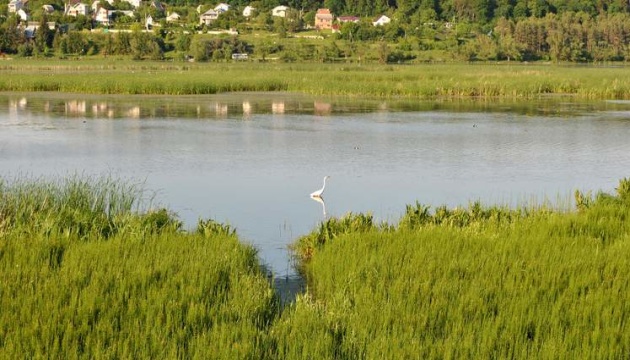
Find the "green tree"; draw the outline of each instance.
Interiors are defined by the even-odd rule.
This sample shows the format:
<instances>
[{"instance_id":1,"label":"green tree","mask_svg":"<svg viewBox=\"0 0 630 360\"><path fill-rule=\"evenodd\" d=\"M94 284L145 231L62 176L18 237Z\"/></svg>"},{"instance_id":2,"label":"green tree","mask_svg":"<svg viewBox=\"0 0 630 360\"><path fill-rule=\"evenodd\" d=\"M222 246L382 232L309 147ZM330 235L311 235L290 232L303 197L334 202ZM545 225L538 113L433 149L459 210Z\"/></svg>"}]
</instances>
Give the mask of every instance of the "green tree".
<instances>
[{"instance_id":1,"label":"green tree","mask_svg":"<svg viewBox=\"0 0 630 360\"><path fill-rule=\"evenodd\" d=\"M17 18L14 16L9 16L6 20L0 27L0 52L6 53L13 54L17 53L19 45L25 41L23 33L19 30Z\"/></svg>"},{"instance_id":2,"label":"green tree","mask_svg":"<svg viewBox=\"0 0 630 360\"><path fill-rule=\"evenodd\" d=\"M386 63L390 54L390 50L388 44L384 41L380 41L378 45L377 51L378 61L379 63L384 64Z\"/></svg>"},{"instance_id":3,"label":"green tree","mask_svg":"<svg viewBox=\"0 0 630 360\"><path fill-rule=\"evenodd\" d=\"M34 43L33 50L38 53L43 53L52 48L52 44L54 36L54 31L50 29L48 25L48 21L46 16L42 16L39 21L37 29L35 32L33 41Z\"/></svg>"},{"instance_id":4,"label":"green tree","mask_svg":"<svg viewBox=\"0 0 630 360\"><path fill-rule=\"evenodd\" d=\"M132 50L131 39L131 34L124 32L119 32L121 33L117 33L116 40L114 46L116 55L117 54L122 55L126 55L131 54Z\"/></svg>"}]
</instances>

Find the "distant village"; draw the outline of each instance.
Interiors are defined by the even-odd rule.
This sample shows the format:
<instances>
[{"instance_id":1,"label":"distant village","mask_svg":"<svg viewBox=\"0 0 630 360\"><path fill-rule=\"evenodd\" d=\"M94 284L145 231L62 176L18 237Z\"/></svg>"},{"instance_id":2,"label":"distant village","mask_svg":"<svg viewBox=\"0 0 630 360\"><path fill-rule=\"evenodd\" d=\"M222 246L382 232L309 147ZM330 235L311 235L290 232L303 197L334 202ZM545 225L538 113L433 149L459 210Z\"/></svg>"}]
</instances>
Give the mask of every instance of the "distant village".
<instances>
[{"instance_id":1,"label":"distant village","mask_svg":"<svg viewBox=\"0 0 630 360\"><path fill-rule=\"evenodd\" d=\"M56 18L60 21L45 21L51 31L58 28L73 29L71 20L64 23L63 19L74 18L84 18L89 24L89 30L100 30L126 31L131 23L141 24L146 31L150 31L162 25L177 26L192 26L200 32L204 29L209 29L226 14L236 14L246 20L252 19L260 14L257 8L250 5L237 9L225 3L220 3L208 9L206 5L200 5L184 16L176 11L171 11L168 5L157 0L152 0L148 2L140 0L96 0L89 4L76 0L65 3L63 9L58 9L54 6L49 4L42 5L34 19L30 12L36 12L29 8L29 0L11 0L8 4L8 16L15 15L19 20L19 27L23 29L27 38L32 36L44 19ZM303 22L304 14L287 6L280 5L271 9L267 14L272 18L290 18L293 22L297 16L302 24L302 29L324 31L339 32L341 25L345 23L358 23L361 19L356 16L336 16L327 8L318 9L315 13L312 22L308 23ZM382 15L373 19L373 26L385 25L391 22L390 16ZM236 29L222 29L224 33L237 34Z\"/></svg>"},{"instance_id":2,"label":"distant village","mask_svg":"<svg viewBox=\"0 0 630 360\"><path fill-rule=\"evenodd\" d=\"M380 1L383 6L358 7L350 0L340 7L337 1L313 2L310 7L298 8L267 1L237 2L243 5L231 5L227 2L200 5L183 0L94 0L91 4L78 0L9 0L7 7L0 10L0 54L15 54L22 57L37 56L130 55L135 59L170 59L204 61L238 60L253 57L260 60L275 59L286 62L301 61L376 61L383 63L450 61L562 61L581 62L630 61L630 6L609 7L587 12L556 7L545 12L536 12L532 9L518 10L530 3L518 0L516 5L507 7L503 14L487 14L481 19L466 1L459 4L471 11L464 11L450 2L439 2L445 8L424 8L412 1L407 8ZM225 34L229 36L191 36L194 34ZM305 38L324 39L329 41L300 41ZM110 36L116 32L123 36ZM275 40L294 38L300 40Z\"/></svg>"}]
</instances>

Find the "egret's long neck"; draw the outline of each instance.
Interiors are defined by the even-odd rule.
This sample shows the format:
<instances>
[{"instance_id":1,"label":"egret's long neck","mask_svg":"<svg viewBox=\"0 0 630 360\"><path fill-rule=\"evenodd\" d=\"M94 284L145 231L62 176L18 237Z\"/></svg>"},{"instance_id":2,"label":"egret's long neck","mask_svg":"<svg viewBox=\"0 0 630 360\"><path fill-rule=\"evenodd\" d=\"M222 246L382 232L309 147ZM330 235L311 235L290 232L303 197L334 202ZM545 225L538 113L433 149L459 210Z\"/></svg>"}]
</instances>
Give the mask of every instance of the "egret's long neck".
<instances>
[{"instance_id":1,"label":"egret's long neck","mask_svg":"<svg viewBox=\"0 0 630 360\"><path fill-rule=\"evenodd\" d=\"M327 178L324 178L323 183L322 191L325 189L326 183Z\"/></svg>"}]
</instances>

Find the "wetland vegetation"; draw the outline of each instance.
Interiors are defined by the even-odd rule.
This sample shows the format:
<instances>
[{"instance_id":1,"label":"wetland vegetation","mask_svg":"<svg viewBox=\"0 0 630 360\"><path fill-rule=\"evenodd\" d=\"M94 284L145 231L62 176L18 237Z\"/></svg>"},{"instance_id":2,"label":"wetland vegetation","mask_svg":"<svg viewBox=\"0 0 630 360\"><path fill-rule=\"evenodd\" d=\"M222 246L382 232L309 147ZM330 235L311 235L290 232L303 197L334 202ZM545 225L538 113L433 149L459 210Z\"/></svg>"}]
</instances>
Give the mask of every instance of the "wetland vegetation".
<instances>
[{"instance_id":1,"label":"wetland vegetation","mask_svg":"<svg viewBox=\"0 0 630 360\"><path fill-rule=\"evenodd\" d=\"M496 65L484 64L414 65L306 64L240 63L206 64L184 64L178 63L101 60L54 61L20 60L0 64L0 91L16 91L20 92L47 91L94 94L156 94L172 95L195 94L212 94L226 92L290 92L314 95L329 95L355 97L401 98L420 99L480 97L487 98L527 99L553 95L566 95L582 99L630 99L630 84L624 67L597 67L509 64Z\"/></svg>"},{"instance_id":2,"label":"wetland vegetation","mask_svg":"<svg viewBox=\"0 0 630 360\"><path fill-rule=\"evenodd\" d=\"M233 228L210 220L201 220L195 229L185 231L176 216L165 209L153 209L141 189L132 184L104 179L74 178L56 181L13 179L0 181L0 311L0 357L55 357L98 358L126 357L195 358L396 358L493 357L506 358L622 358L630 352L630 306L625 299L630 290L630 253L629 224L630 180L622 178L614 194L575 192L575 209L536 205L508 208L472 203L466 208L431 207L421 204L408 205L404 216L395 224L376 223L370 214L353 214L326 220L311 233L298 239L293 248L309 287L293 304L282 309L252 247L240 243Z\"/></svg>"}]
</instances>

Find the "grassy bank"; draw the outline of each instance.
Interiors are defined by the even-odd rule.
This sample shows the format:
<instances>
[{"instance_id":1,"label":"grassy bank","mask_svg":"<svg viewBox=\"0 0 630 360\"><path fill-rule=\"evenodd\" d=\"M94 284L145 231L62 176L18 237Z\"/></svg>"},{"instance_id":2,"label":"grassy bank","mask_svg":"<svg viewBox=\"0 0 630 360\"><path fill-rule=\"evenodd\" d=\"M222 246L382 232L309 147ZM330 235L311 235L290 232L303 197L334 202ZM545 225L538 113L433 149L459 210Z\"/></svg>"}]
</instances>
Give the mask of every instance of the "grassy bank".
<instances>
[{"instance_id":1,"label":"grassy bank","mask_svg":"<svg viewBox=\"0 0 630 360\"><path fill-rule=\"evenodd\" d=\"M259 358L269 349L267 329L277 312L276 298L265 276L260 270L255 250L240 243L230 228L210 221L201 222L196 232L182 232L178 221L165 210L138 212L136 207L141 200L137 187L107 180L72 179L57 182L25 181L0 183L0 330L0 358L88 358L92 359L109 358Z\"/></svg>"},{"instance_id":2,"label":"grassy bank","mask_svg":"<svg viewBox=\"0 0 630 360\"><path fill-rule=\"evenodd\" d=\"M232 228L210 220L200 221L196 230L182 231L180 222L165 209L148 210L142 194L135 185L108 180L74 178L61 181L0 181L0 358L182 358L257 359L488 358L625 358L630 352L630 304L626 301L630 290L630 180L621 181L616 195L576 193L576 211L559 211L546 207L510 209L472 204L466 209L430 208L420 204L410 205L398 224L376 224L370 214L354 214L325 221L314 232L298 239L294 248L308 282L308 291L281 312L276 296L257 262L255 250L240 243Z\"/></svg>"},{"instance_id":3,"label":"grassy bank","mask_svg":"<svg viewBox=\"0 0 630 360\"><path fill-rule=\"evenodd\" d=\"M546 65L513 64L471 65L464 64L396 66L389 65L323 64L233 63L208 64L122 61L95 59L94 60L66 61L12 60L0 64L0 91L51 91L102 94L211 94L223 92L258 91L284 91L320 95L420 98L425 99L444 97L500 97L514 99L526 99L549 95L569 95L585 99L630 99L630 82L623 67L569 67Z\"/></svg>"},{"instance_id":4,"label":"grassy bank","mask_svg":"<svg viewBox=\"0 0 630 360\"><path fill-rule=\"evenodd\" d=\"M283 349L287 358L310 354L317 358L625 358L630 352L630 306L626 300L630 290L630 226L627 221L630 214L630 182L623 181L616 196L601 194L593 198L577 193L579 211L563 213L543 208L513 210L472 205L467 209L450 210L443 207L432 210L422 205L408 206L406 214L395 227L375 225L368 215L350 215L343 219L333 219L296 243L296 250L303 262L310 289L275 327L289 345Z\"/></svg>"}]
</instances>

